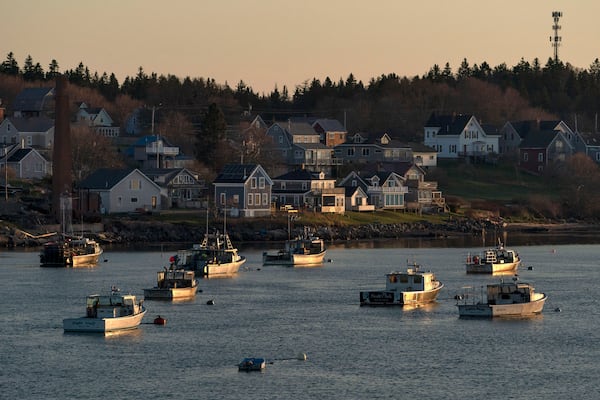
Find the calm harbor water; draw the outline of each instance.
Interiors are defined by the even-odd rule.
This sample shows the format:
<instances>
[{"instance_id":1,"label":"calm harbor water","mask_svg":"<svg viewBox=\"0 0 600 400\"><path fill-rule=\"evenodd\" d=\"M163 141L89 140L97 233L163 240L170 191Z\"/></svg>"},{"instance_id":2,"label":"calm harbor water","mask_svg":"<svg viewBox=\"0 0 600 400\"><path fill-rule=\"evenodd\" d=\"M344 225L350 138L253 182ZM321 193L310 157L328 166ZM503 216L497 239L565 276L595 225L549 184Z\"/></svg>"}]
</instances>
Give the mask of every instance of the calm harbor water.
<instances>
[{"instance_id":1,"label":"calm harbor water","mask_svg":"<svg viewBox=\"0 0 600 400\"><path fill-rule=\"evenodd\" d=\"M84 315L85 296L117 285L124 291L142 295L143 288L155 285L155 273L169 261L170 251L135 251L107 249L99 266L87 269L40 269L37 251L0 251L0 367L0 392L5 399L236 399L250 397L264 399L435 399L571 399L594 398L600 391L600 349L598 284L600 244L514 245L525 262L519 272L520 280L534 283L536 289L549 295L543 315L530 319L492 320L460 320L453 296L462 292L465 285L480 287L500 277L466 275L462 264L468 252L480 251L480 247L412 246L391 242L379 245L368 242L346 246L330 246L326 258L332 260L319 267L296 268L261 265L261 248L241 248L248 261L235 278L202 280L196 300L178 303L147 301L148 314L138 330L112 336L64 334L61 319ZM416 309L359 307L359 291L384 288L384 273L405 268L408 259L434 271L445 285L436 304ZM238 373L237 363L246 356L264 357L271 362L263 373ZM167 319L165 327L150 324L158 313ZM307 361L295 360L299 352L307 354ZM214 306L205 304L214 298Z\"/></svg>"}]
</instances>

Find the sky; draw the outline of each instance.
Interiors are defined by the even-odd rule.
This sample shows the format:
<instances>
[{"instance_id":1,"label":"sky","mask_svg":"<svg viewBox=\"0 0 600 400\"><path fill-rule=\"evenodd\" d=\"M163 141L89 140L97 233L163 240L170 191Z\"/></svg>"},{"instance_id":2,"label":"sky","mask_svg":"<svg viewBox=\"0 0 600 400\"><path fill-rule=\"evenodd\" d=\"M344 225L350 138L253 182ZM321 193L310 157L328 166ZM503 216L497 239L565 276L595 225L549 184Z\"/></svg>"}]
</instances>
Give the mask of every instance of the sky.
<instances>
[{"instance_id":1,"label":"sky","mask_svg":"<svg viewBox=\"0 0 600 400\"><path fill-rule=\"evenodd\" d=\"M81 61L92 72L115 74L120 83L128 76L135 76L141 66L147 74L174 75L180 78L212 78L218 83L235 87L241 81L258 93L270 93L276 86L280 92L285 85L291 95L296 87L317 78L322 82L327 77L336 82L352 74L366 85L371 78L392 73L409 78L426 74L435 63L442 67L448 62L454 72L465 58L471 66L485 62L493 67L505 62L511 68L522 59L531 62L537 57L543 66L554 53L549 38L553 35L553 11L562 11L559 57L564 62L586 70L600 55L600 0L453 0L370 0L114 0L92 1L58 0L0 0L3 18L0 27L0 58L2 62L11 51L21 68L28 55L46 71L54 58L62 71L76 68Z\"/></svg>"}]
</instances>

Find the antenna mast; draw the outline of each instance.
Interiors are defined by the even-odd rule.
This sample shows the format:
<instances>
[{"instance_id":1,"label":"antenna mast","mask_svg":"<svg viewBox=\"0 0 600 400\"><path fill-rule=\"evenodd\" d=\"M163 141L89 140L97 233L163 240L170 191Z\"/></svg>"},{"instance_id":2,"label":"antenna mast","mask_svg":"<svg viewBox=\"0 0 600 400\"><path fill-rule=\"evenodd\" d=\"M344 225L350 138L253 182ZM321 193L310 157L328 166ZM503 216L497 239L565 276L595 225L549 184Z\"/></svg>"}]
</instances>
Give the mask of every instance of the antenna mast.
<instances>
[{"instance_id":1,"label":"antenna mast","mask_svg":"<svg viewBox=\"0 0 600 400\"><path fill-rule=\"evenodd\" d=\"M554 32L554 36L551 36L550 39L551 44L554 50L554 61L557 63L559 59L558 54L558 49L561 43L562 37L558 36L558 32L562 27L558 24L559 20L563 15L563 13L559 11L552 11L552 15L554 22L552 28Z\"/></svg>"}]
</instances>

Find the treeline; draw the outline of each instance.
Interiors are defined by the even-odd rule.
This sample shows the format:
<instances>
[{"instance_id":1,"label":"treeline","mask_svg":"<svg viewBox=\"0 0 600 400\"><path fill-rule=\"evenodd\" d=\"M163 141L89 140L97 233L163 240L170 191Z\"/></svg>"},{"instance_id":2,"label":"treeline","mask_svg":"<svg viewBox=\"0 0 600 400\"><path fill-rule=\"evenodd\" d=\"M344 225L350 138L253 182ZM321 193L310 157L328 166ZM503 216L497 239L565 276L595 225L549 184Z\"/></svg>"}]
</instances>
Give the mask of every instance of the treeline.
<instances>
[{"instance_id":1,"label":"treeline","mask_svg":"<svg viewBox=\"0 0 600 400\"><path fill-rule=\"evenodd\" d=\"M364 131L373 132L388 131L392 136L406 140L420 140L423 124L432 112L447 113L472 113L485 123L500 125L509 120L548 118L558 118L583 131L597 131L597 113L600 108L600 61L596 58L588 68L581 69L551 58L542 66L537 58L530 62L523 59L513 67L502 64L493 67L486 63L470 65L466 58L454 72L448 62L442 67L435 65L422 76L402 77L394 73L371 78L367 84L357 81L353 75L335 81L327 77L323 80L316 78L300 83L291 92L288 87L275 88L269 93L258 94L249 84L241 81L234 87L210 78L196 78L146 73L141 66L135 76L128 76L120 84L113 73L92 72L82 62L75 68L61 71L57 60L52 60L46 70L29 55L21 68L11 52L0 65L0 74L19 76L26 81L51 81L60 73L65 73L71 83L98 91L110 102L123 94L146 105L158 105L182 111L194 125L210 104L215 103L222 109L229 123L233 123L244 110L250 110L268 121L286 119L293 116L315 116L335 118L345 123L350 132Z\"/></svg>"}]
</instances>

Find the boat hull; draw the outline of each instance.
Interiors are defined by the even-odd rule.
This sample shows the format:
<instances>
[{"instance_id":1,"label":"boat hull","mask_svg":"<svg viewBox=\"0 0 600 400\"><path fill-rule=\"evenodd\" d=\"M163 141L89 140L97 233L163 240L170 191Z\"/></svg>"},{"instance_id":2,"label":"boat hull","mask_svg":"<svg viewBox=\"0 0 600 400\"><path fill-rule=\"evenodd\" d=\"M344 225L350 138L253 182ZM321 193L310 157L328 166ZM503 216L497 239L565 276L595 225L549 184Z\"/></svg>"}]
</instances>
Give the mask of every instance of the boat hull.
<instances>
[{"instance_id":1,"label":"boat hull","mask_svg":"<svg viewBox=\"0 0 600 400\"><path fill-rule=\"evenodd\" d=\"M225 263L206 263L202 268L200 272L205 278L216 277L226 277L234 275L238 272L240 267L246 262L246 257L241 256L239 260L231 262Z\"/></svg>"},{"instance_id":2,"label":"boat hull","mask_svg":"<svg viewBox=\"0 0 600 400\"><path fill-rule=\"evenodd\" d=\"M104 252L100 249L98 252L91 254L79 255L73 256L69 259L67 259L67 266L76 267L89 267L97 265L101 255Z\"/></svg>"},{"instance_id":3,"label":"boat hull","mask_svg":"<svg viewBox=\"0 0 600 400\"><path fill-rule=\"evenodd\" d=\"M392 291L364 291L360 292L360 306L417 306L435 302L439 293L444 285L440 283L436 288L424 291L406 291L402 292Z\"/></svg>"},{"instance_id":4,"label":"boat hull","mask_svg":"<svg viewBox=\"0 0 600 400\"><path fill-rule=\"evenodd\" d=\"M135 329L139 326L147 310L143 309L144 310L135 315L112 318L100 318L86 317L66 319L63 320L63 328L65 332L98 333L107 333L126 330Z\"/></svg>"},{"instance_id":5,"label":"boat hull","mask_svg":"<svg viewBox=\"0 0 600 400\"><path fill-rule=\"evenodd\" d=\"M144 289L144 298L147 300L174 300L195 298L197 291L197 285L192 287L182 288L158 288Z\"/></svg>"},{"instance_id":6,"label":"boat hull","mask_svg":"<svg viewBox=\"0 0 600 400\"><path fill-rule=\"evenodd\" d=\"M516 262L498 263L481 263L477 264L473 263L466 263L466 272L476 274L491 274L512 273L516 271L520 265L520 260Z\"/></svg>"},{"instance_id":7,"label":"boat hull","mask_svg":"<svg viewBox=\"0 0 600 400\"><path fill-rule=\"evenodd\" d=\"M324 263L323 262L326 252L324 251L319 253L313 254L292 254L292 265L311 265Z\"/></svg>"},{"instance_id":8,"label":"boat hull","mask_svg":"<svg viewBox=\"0 0 600 400\"><path fill-rule=\"evenodd\" d=\"M505 317L526 317L536 315L542 313L547 296L545 294L543 297L537 300L525 303L503 304L492 305L480 303L476 304L458 304L459 316L464 317L477 317L482 318Z\"/></svg>"}]
</instances>

